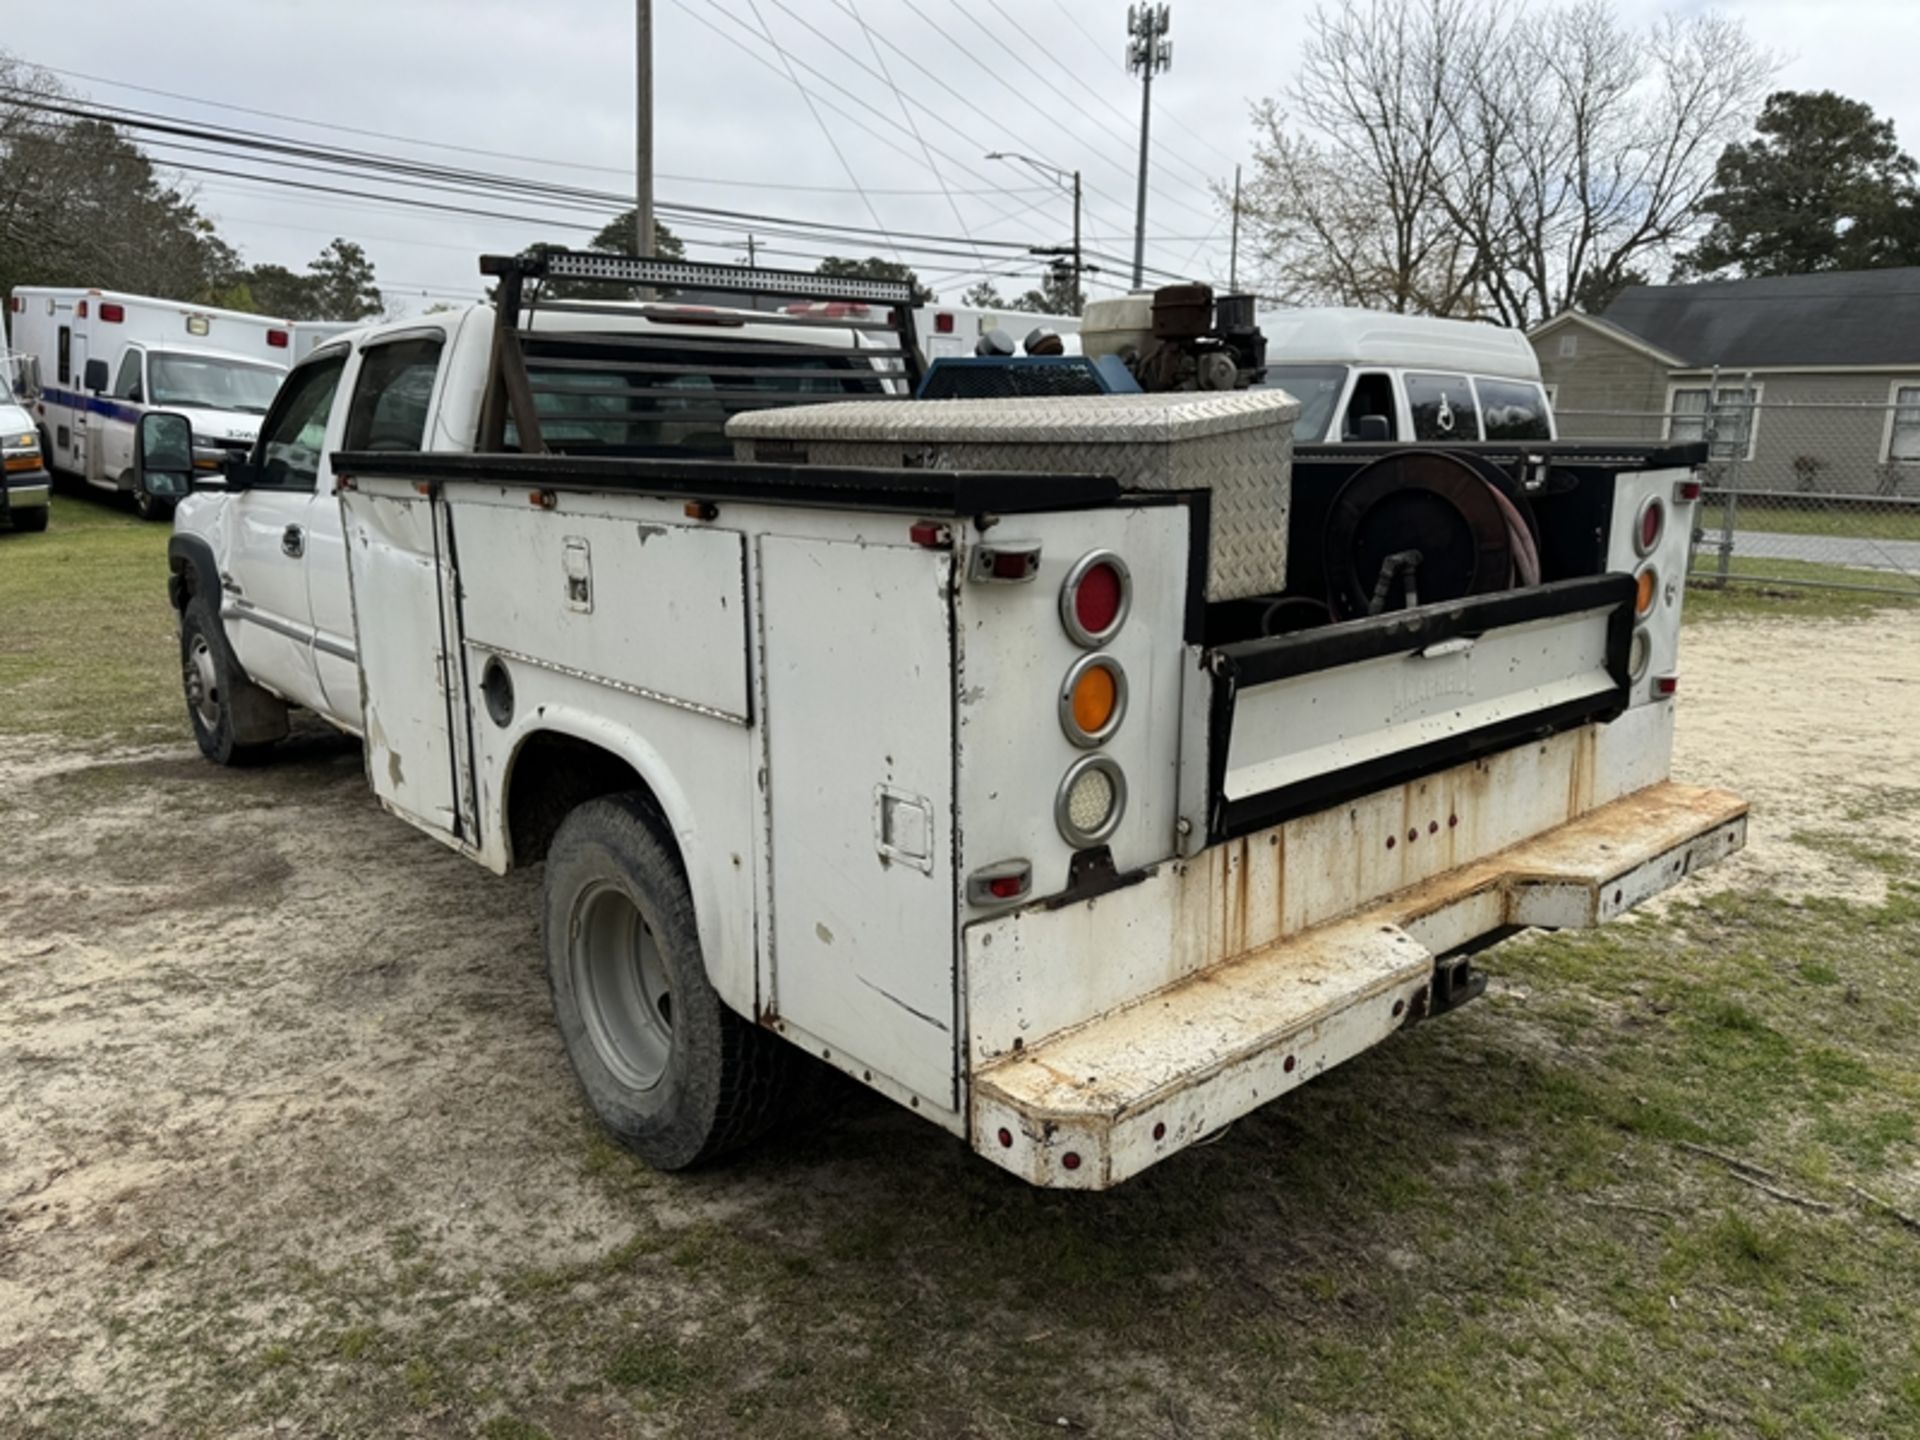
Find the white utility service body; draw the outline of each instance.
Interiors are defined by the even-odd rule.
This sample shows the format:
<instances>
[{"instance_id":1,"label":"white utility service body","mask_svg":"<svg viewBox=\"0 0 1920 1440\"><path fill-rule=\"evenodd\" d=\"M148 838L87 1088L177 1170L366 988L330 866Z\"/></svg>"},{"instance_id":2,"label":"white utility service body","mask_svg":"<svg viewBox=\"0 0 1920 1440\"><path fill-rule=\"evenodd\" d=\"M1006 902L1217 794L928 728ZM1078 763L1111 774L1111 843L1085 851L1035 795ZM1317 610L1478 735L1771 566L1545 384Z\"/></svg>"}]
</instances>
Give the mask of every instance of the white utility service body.
<instances>
[{"instance_id":1,"label":"white utility service body","mask_svg":"<svg viewBox=\"0 0 1920 1440\"><path fill-rule=\"evenodd\" d=\"M133 472L134 431L141 414L160 409L188 416L204 468L216 468L221 454L248 450L291 357L292 331L286 321L258 315L98 289L18 286L12 293L10 315L13 350L34 358L40 390L29 398L51 468L100 488L132 492L154 510Z\"/></svg>"},{"instance_id":2,"label":"white utility service body","mask_svg":"<svg viewBox=\"0 0 1920 1440\"><path fill-rule=\"evenodd\" d=\"M965 1138L976 1152L1036 1184L1097 1190L1117 1183L1475 989L1467 956L1520 927L1601 924L1745 842L1744 802L1669 779L1681 584L1697 486L1680 451L1582 455L1596 529L1584 571L1542 584L1287 634L1216 642L1209 617L1282 582L1291 400L1283 394L1165 395L1079 400L837 403L735 418L736 460L501 453L488 445L482 391L513 398L487 310L348 336L307 524L330 508L351 594L348 639L329 631L339 679L309 684L322 715L366 736L368 779L385 807L497 872L546 856L560 813L610 792L641 795L682 873L706 979L724 1007ZM247 618L271 557L241 553L259 488L184 504L174 544L175 600L188 610L214 547L229 635L250 679L306 705L255 629L317 657L321 633ZM424 444L346 446L342 415L379 349L439 331ZM549 965L562 964L583 923L548 908ZM1079 708L1090 669L1107 672L1088 713ZM577 1071L585 1041L562 1014ZM550 314L548 327L609 322Z\"/></svg>"}]
</instances>

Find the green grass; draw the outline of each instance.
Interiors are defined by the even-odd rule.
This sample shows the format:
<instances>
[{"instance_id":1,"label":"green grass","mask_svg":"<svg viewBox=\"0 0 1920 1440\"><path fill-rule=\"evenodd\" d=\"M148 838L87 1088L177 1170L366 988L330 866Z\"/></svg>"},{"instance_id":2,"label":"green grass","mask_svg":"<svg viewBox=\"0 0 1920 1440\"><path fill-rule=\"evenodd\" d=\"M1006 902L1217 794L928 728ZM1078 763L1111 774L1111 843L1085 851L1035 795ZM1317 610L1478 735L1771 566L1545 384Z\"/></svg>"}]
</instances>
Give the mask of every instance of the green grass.
<instances>
[{"instance_id":1,"label":"green grass","mask_svg":"<svg viewBox=\"0 0 1920 1440\"><path fill-rule=\"evenodd\" d=\"M1920 541L1920 505L1889 504L1877 510L1865 505L1823 508L1823 497L1809 496L1803 505L1765 503L1743 498L1735 512L1737 530L1831 537ZM1694 522L1711 537L1718 536L1724 523L1722 507L1703 503Z\"/></svg>"},{"instance_id":2,"label":"green grass","mask_svg":"<svg viewBox=\"0 0 1920 1440\"><path fill-rule=\"evenodd\" d=\"M1866 616L1885 610L1920 605L1920 578L1815 563L1737 556L1730 557L1728 584L1718 581L1718 557L1710 551L1697 552L1687 593L1685 616L1688 620L1767 618L1845 619ZM1872 587L1828 589L1823 586Z\"/></svg>"},{"instance_id":3,"label":"green grass","mask_svg":"<svg viewBox=\"0 0 1920 1440\"><path fill-rule=\"evenodd\" d=\"M37 534L0 533L0 695L0 734L49 733L80 742L135 741L178 735L186 725L179 698L178 641L165 589L168 525L146 523L106 501L55 495L48 531Z\"/></svg>"}]
</instances>

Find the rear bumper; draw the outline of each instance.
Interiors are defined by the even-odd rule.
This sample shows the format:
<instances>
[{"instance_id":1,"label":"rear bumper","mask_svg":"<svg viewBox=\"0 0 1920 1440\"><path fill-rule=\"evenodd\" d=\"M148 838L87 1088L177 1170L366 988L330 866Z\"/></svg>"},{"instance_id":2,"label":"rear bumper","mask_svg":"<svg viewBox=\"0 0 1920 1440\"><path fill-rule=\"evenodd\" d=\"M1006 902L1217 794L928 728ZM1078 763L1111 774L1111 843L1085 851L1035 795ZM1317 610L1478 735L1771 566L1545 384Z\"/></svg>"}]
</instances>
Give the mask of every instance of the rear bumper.
<instances>
[{"instance_id":1,"label":"rear bumper","mask_svg":"<svg viewBox=\"0 0 1920 1440\"><path fill-rule=\"evenodd\" d=\"M1037 1185L1098 1190L1116 1184L1321 1072L1372 1047L1426 1008L1437 957L1514 926L1577 928L1602 924L1745 844L1747 805L1729 793L1664 782L1596 808L1494 855L1451 869L1352 914L1211 967L1141 1001L977 1068L972 1078L971 1142L977 1151Z\"/></svg>"}]
</instances>

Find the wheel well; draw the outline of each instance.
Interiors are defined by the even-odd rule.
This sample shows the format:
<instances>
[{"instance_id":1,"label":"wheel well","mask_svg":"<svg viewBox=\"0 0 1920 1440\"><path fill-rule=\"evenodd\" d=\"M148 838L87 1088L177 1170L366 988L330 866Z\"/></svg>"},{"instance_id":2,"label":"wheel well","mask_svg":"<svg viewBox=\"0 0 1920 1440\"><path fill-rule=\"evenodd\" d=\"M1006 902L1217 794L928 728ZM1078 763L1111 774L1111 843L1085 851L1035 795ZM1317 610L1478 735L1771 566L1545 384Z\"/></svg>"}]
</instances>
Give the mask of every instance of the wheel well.
<instances>
[{"instance_id":1,"label":"wheel well","mask_svg":"<svg viewBox=\"0 0 1920 1440\"><path fill-rule=\"evenodd\" d=\"M607 795L629 793L639 796L656 815L663 815L657 799L636 770L622 757L593 743L549 730L528 736L517 753L510 774L506 808L511 858L515 866L535 864L544 859L555 834L568 814L580 804ZM670 839L671 831L663 826L663 834Z\"/></svg>"}]
</instances>

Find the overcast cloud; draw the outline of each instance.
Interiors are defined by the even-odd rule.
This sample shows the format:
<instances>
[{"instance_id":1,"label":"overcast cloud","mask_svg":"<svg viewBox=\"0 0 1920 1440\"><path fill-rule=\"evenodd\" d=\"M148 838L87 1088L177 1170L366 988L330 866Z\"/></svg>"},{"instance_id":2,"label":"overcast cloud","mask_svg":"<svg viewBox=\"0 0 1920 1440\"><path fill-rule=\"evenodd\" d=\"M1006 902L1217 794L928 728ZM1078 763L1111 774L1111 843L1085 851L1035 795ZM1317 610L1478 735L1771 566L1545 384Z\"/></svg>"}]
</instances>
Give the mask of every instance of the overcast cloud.
<instances>
[{"instance_id":1,"label":"overcast cloud","mask_svg":"<svg viewBox=\"0 0 1920 1440\"><path fill-rule=\"evenodd\" d=\"M655 0L656 163L660 199L871 228L1055 245L1070 238L1070 202L1029 171L982 153L1016 149L1086 174L1088 249L1130 258L1139 86L1123 70L1125 0ZM12 7L0 42L95 100L273 133L589 187L631 192L633 8L627 0L184 0L169 5L91 0L83 21L63 7ZM1310 6L1269 0L1173 0L1174 66L1156 81L1148 265L1225 278L1228 226L1207 188L1249 155L1248 103L1288 80ZM539 225L423 212L196 175L202 206L249 259L301 267L336 233L365 244L397 309L479 295L474 256L540 239L584 241L605 219L528 201L451 199L541 219ZM1920 10L1911 0L1750 0L1721 6L1783 58L1782 88L1840 90L1892 118L1909 149L1920 147L1920 104L1912 79ZM958 243L954 255L901 254L951 300L984 269L1022 271L998 283L1004 292L1028 282L1038 268ZM765 238L765 260L809 269L818 252L892 254L886 244ZM487 152L460 155L198 104L213 101ZM697 258L739 258L738 230L668 218ZM763 22L821 102L817 119L762 35ZM1667 6L1619 0L1626 15L1646 21ZM882 70L914 105L910 130ZM190 101L136 92L108 80L197 97ZM180 161L236 169L228 161L179 154Z\"/></svg>"}]
</instances>

